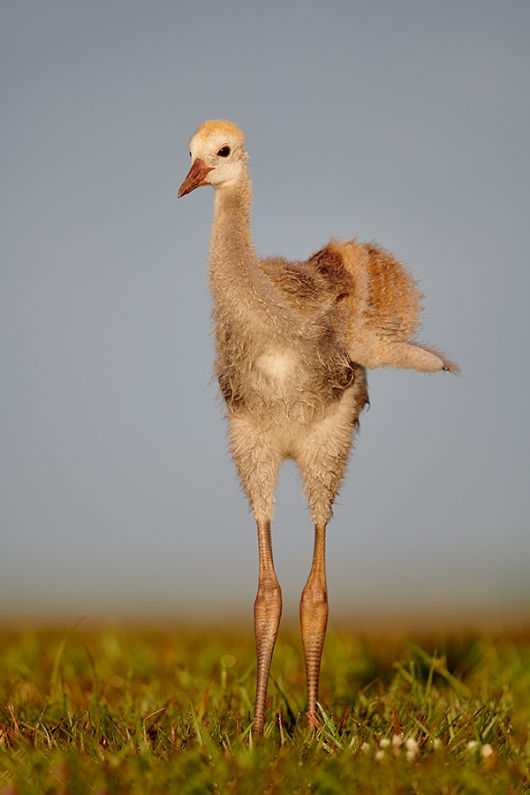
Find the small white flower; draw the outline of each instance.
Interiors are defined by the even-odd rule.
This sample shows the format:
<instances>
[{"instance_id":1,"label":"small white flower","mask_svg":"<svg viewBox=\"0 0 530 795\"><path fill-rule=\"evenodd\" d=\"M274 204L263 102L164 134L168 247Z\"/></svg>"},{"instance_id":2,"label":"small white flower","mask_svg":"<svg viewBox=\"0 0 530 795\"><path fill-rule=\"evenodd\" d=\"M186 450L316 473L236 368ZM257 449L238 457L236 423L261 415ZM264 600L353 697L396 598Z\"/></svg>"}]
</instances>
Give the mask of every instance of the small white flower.
<instances>
[{"instance_id":1,"label":"small white flower","mask_svg":"<svg viewBox=\"0 0 530 795\"><path fill-rule=\"evenodd\" d=\"M466 744L466 748L470 751L475 751L478 747L478 742L475 740L471 740Z\"/></svg>"},{"instance_id":2,"label":"small white flower","mask_svg":"<svg viewBox=\"0 0 530 795\"><path fill-rule=\"evenodd\" d=\"M442 749L443 747L443 743L441 739L440 738L436 738L433 740L433 744L434 750L438 751Z\"/></svg>"},{"instance_id":3,"label":"small white flower","mask_svg":"<svg viewBox=\"0 0 530 795\"><path fill-rule=\"evenodd\" d=\"M491 745L487 743L483 745L481 749L481 753L484 759L488 759L493 753L493 749Z\"/></svg>"},{"instance_id":4,"label":"small white flower","mask_svg":"<svg viewBox=\"0 0 530 795\"><path fill-rule=\"evenodd\" d=\"M370 750L370 746L368 742L363 742L360 747L360 750L366 753Z\"/></svg>"},{"instance_id":5,"label":"small white flower","mask_svg":"<svg viewBox=\"0 0 530 795\"><path fill-rule=\"evenodd\" d=\"M378 761L382 761L385 756L385 751L381 749L379 750L377 750L375 754L375 759Z\"/></svg>"},{"instance_id":6,"label":"small white flower","mask_svg":"<svg viewBox=\"0 0 530 795\"><path fill-rule=\"evenodd\" d=\"M392 743L392 741L388 738L382 738L380 742L380 747L383 748L388 748Z\"/></svg>"},{"instance_id":7,"label":"small white flower","mask_svg":"<svg viewBox=\"0 0 530 795\"><path fill-rule=\"evenodd\" d=\"M403 741L401 736L397 734L394 734L392 738L392 744L394 748L398 748L402 745Z\"/></svg>"},{"instance_id":8,"label":"small white flower","mask_svg":"<svg viewBox=\"0 0 530 795\"><path fill-rule=\"evenodd\" d=\"M405 742L406 752L406 757L409 761L413 761L418 753L419 749L419 745L417 741L412 737L408 737Z\"/></svg>"}]
</instances>

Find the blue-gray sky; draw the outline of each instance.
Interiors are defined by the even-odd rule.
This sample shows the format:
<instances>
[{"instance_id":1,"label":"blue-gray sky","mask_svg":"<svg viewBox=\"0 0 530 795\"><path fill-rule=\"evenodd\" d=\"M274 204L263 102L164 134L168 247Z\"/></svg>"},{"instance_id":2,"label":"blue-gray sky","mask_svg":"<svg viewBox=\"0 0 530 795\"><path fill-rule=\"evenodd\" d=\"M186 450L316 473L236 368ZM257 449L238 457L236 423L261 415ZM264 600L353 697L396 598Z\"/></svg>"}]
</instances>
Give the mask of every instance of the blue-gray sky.
<instances>
[{"instance_id":1,"label":"blue-gray sky","mask_svg":"<svg viewBox=\"0 0 530 795\"><path fill-rule=\"evenodd\" d=\"M3 2L0 12L2 198L1 227L1 491L0 614L172 615L178 619L198 613L218 620L251 615L257 576L256 533L227 452L224 424L212 382L207 260L213 192L205 187L177 203L176 192L189 167L188 140L201 121L224 116L245 130L254 186L253 231L258 252L303 259L332 237L376 240L406 261L426 294L423 339L446 350L461 366L462 377L381 370L370 373L371 408L362 415L361 431L327 538L331 611L419 608L459 612L530 607L529 253L530 249L530 6L526 0L402 0L229 2L225 1ZM293 465L282 471L273 537L276 561L287 613L294 614L310 563L313 532Z\"/></svg>"}]
</instances>

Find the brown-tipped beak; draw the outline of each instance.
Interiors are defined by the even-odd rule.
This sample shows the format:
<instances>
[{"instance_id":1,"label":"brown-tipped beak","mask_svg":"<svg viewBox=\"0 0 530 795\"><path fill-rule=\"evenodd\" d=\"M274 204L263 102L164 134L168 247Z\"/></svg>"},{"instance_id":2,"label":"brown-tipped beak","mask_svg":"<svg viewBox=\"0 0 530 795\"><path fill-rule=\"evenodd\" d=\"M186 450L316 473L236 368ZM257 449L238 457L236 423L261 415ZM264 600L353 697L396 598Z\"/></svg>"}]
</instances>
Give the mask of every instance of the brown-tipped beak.
<instances>
[{"instance_id":1,"label":"brown-tipped beak","mask_svg":"<svg viewBox=\"0 0 530 795\"><path fill-rule=\"evenodd\" d=\"M195 189L203 185L208 184L205 180L205 178L209 172L214 169L211 167L207 167L205 163L198 157L193 163L190 170L182 184L178 192L178 198L179 198L189 193Z\"/></svg>"}]
</instances>

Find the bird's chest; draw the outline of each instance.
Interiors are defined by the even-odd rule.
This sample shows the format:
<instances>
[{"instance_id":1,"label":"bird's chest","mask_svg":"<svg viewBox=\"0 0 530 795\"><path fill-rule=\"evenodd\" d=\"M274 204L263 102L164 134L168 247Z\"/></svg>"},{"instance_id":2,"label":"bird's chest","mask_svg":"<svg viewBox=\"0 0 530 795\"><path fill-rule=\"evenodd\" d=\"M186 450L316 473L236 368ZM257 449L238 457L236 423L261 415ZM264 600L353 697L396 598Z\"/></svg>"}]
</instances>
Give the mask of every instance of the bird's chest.
<instances>
[{"instance_id":1,"label":"bird's chest","mask_svg":"<svg viewBox=\"0 0 530 795\"><path fill-rule=\"evenodd\" d=\"M249 382L249 401L247 406L253 414L270 418L277 424L296 422L305 422L314 416L314 372L309 368L303 356L296 350L269 348L256 357Z\"/></svg>"},{"instance_id":2,"label":"bird's chest","mask_svg":"<svg viewBox=\"0 0 530 795\"><path fill-rule=\"evenodd\" d=\"M257 417L266 416L276 422L296 420L304 421L308 412L312 415L313 411L311 405L314 401L314 372L309 366L302 350L297 347L271 341L260 344L261 340L253 340L254 344L244 351L238 351L231 357L225 349L219 357L217 373L221 391L231 411L237 413L249 413Z\"/></svg>"},{"instance_id":3,"label":"bird's chest","mask_svg":"<svg viewBox=\"0 0 530 795\"><path fill-rule=\"evenodd\" d=\"M306 361L301 351L297 348L284 345L269 344L255 351L248 374L247 386L250 394L254 394L260 403L274 413L279 405L282 412L290 412L297 403L302 399L311 378L311 373L307 371Z\"/></svg>"},{"instance_id":4,"label":"bird's chest","mask_svg":"<svg viewBox=\"0 0 530 795\"><path fill-rule=\"evenodd\" d=\"M344 369L344 363L335 362L336 356L333 346L323 344L319 337L310 333L303 335L296 328L297 334L287 327L280 333L264 324L253 324L241 329L234 324L225 323L217 325L216 345L217 349L216 370L221 392L232 414L244 413L263 418L267 417L276 423L295 421L305 423L312 420L318 412L337 399L338 393L347 385L338 369Z\"/></svg>"},{"instance_id":5,"label":"bird's chest","mask_svg":"<svg viewBox=\"0 0 530 795\"><path fill-rule=\"evenodd\" d=\"M300 357L292 350L269 348L256 357L254 365L257 376L262 378L265 382L265 388L274 391L285 391L292 382L293 378L300 374L301 364Z\"/></svg>"}]
</instances>

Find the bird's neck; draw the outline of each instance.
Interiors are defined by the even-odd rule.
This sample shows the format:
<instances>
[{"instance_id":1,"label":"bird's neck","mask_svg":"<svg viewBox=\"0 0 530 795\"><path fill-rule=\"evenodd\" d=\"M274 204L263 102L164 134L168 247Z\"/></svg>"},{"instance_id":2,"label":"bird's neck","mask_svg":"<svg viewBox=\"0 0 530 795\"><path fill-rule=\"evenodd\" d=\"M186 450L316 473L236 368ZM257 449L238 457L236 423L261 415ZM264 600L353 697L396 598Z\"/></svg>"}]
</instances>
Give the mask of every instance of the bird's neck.
<instances>
[{"instance_id":1,"label":"bird's neck","mask_svg":"<svg viewBox=\"0 0 530 795\"><path fill-rule=\"evenodd\" d=\"M252 197L252 187L249 177L245 174L245 178L233 185L218 188L215 193L214 215L211 242L210 259L212 275L227 276L231 274L236 277L238 271L245 271L255 263L257 259L252 240L250 228L250 213Z\"/></svg>"},{"instance_id":2,"label":"bird's neck","mask_svg":"<svg viewBox=\"0 0 530 795\"><path fill-rule=\"evenodd\" d=\"M238 325L246 329L263 324L267 319L266 305L270 316L277 301L277 297L269 280L263 271L252 241L250 229L250 211L252 195L251 183L247 173L244 178L233 185L217 188L215 196L214 216L210 252L209 281L215 308L214 316L223 317L233 325Z\"/></svg>"}]
</instances>

